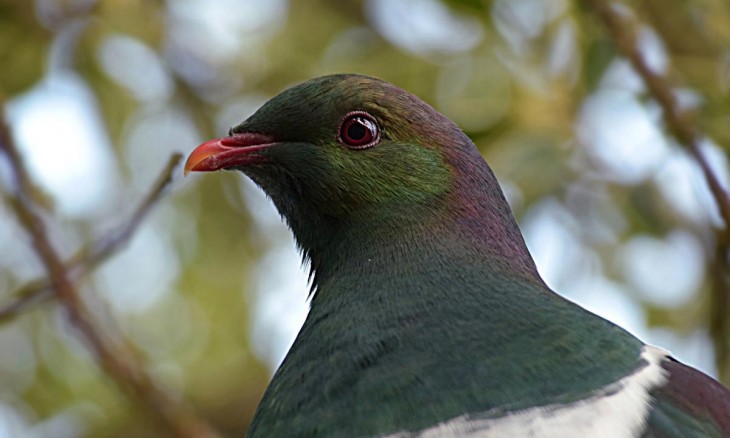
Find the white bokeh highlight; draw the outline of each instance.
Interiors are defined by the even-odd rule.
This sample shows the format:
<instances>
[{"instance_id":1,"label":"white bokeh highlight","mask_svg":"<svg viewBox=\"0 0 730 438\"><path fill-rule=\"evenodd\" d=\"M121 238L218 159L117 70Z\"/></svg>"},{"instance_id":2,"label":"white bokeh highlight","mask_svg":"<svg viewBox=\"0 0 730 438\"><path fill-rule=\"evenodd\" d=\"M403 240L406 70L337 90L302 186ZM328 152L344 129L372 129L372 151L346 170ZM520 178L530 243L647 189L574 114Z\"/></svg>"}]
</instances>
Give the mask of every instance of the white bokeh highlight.
<instances>
[{"instance_id":1,"label":"white bokeh highlight","mask_svg":"<svg viewBox=\"0 0 730 438\"><path fill-rule=\"evenodd\" d=\"M105 199L113 188L117 177L110 143L98 114L98 107L90 90L75 74L64 72L55 72L30 91L7 104L7 113L18 146L33 179L53 196L62 212L70 216L81 216L89 214L100 205L105 205Z\"/></svg>"}]
</instances>

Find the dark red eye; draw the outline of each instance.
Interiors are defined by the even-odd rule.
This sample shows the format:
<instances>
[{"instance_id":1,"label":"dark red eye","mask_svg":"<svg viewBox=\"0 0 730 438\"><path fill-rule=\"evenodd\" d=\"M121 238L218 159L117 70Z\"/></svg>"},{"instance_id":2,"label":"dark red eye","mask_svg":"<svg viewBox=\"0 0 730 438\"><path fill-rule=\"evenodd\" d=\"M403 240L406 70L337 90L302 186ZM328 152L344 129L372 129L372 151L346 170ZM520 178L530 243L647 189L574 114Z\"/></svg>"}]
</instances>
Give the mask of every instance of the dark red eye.
<instances>
[{"instance_id":1,"label":"dark red eye","mask_svg":"<svg viewBox=\"0 0 730 438\"><path fill-rule=\"evenodd\" d=\"M340 125L338 136L338 141L349 148L356 149L365 149L373 146L380 141L380 129L374 117L367 113L362 111L356 111L347 114Z\"/></svg>"}]
</instances>

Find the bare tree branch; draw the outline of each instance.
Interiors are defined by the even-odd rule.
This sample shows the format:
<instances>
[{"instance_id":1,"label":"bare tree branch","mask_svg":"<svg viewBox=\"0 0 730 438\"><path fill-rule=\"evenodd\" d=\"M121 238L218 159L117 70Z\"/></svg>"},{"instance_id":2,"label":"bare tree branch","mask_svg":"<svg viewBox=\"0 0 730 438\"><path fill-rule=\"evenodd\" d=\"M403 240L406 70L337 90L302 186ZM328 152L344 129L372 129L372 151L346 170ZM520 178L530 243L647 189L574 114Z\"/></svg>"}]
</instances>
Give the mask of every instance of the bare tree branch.
<instances>
[{"instance_id":1,"label":"bare tree branch","mask_svg":"<svg viewBox=\"0 0 730 438\"><path fill-rule=\"evenodd\" d=\"M84 339L102 367L114 380L118 385L143 403L147 409L141 409L162 422L174 436L189 438L216 437L216 432L189 407L173 399L161 389L148 373L137 364L132 349L124 345L113 345L103 337L83 302L67 270L50 241L46 227L41 217L36 211L30 196L31 181L23 165L19 152L13 143L0 106L0 150L4 151L9 160L10 166L11 195L9 201L21 224L30 235L34 249L48 272L53 289L73 326ZM107 244L101 248L110 248Z\"/></svg>"},{"instance_id":2,"label":"bare tree branch","mask_svg":"<svg viewBox=\"0 0 730 438\"><path fill-rule=\"evenodd\" d=\"M682 110L665 76L651 69L639 47L637 35L638 25L632 17L617 8L612 0L592 0L593 5L599 17L605 25L622 54L628 58L633 67L640 76L651 94L661 107L668 128L679 144L685 147L698 163L717 204L720 214L726 225L730 227L730 196L722 186L701 150L701 142L703 137L691 119L689 114Z\"/></svg>"},{"instance_id":3,"label":"bare tree branch","mask_svg":"<svg viewBox=\"0 0 730 438\"><path fill-rule=\"evenodd\" d=\"M122 248L129 242L139 226L153 209L171 183L173 172L183 158L181 154L177 153L172 155L157 180L148 193L129 219L118 229L112 233L104 236L78 250L64 265L70 279L76 281L97 267ZM15 317L34 306L47 301L54 296L52 283L46 278L39 278L31 281L21 287L13 294L17 298L0 308L0 324L11 321ZM8 199L8 203L13 202Z\"/></svg>"},{"instance_id":4,"label":"bare tree branch","mask_svg":"<svg viewBox=\"0 0 730 438\"><path fill-rule=\"evenodd\" d=\"M645 84L649 92L661 107L666 125L678 143L684 147L699 165L725 224L724 228L716 231L716 246L713 250L714 259L711 265L712 279L711 302L709 306L710 318L710 331L716 351L716 361L720 379L727 383L730 382L730 316L730 272L728 255L730 251L730 197L709 164L701 149L703 136L687 112L681 108L667 78L663 75L651 69L639 47L637 35L638 23L627 11L623 9L624 5L610 0L591 0L597 15L605 25L620 51L630 62Z\"/></svg>"}]
</instances>

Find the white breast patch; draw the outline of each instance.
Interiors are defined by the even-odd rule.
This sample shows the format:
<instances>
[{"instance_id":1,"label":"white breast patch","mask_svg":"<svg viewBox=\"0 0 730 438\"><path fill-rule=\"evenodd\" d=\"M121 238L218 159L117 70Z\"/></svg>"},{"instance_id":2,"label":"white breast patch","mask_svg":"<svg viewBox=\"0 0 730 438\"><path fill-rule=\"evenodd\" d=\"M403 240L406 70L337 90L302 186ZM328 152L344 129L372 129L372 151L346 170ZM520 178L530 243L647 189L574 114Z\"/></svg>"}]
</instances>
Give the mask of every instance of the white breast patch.
<instances>
[{"instance_id":1,"label":"white breast patch","mask_svg":"<svg viewBox=\"0 0 730 438\"><path fill-rule=\"evenodd\" d=\"M651 398L649 392L667 381L667 375L660 363L670 355L667 351L647 345L642 348L640 357L646 361L647 365L633 373L595 392L595 395L581 401L568 404L558 404L526 409L498 418L474 418L474 415L464 415L439 424L433 427L415 432L401 432L385 437L394 438L500 437L569 438L600 437L637 437L641 435L649 413ZM489 417L488 411L484 416Z\"/></svg>"}]
</instances>

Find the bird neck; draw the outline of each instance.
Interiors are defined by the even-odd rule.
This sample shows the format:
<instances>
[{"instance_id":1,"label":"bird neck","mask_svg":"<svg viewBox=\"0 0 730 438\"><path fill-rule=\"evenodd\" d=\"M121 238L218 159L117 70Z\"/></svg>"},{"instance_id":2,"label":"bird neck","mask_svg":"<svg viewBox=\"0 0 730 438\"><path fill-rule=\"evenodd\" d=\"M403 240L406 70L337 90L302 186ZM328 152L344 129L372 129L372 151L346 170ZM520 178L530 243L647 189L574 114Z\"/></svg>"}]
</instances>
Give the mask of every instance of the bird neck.
<instances>
[{"instance_id":1,"label":"bird neck","mask_svg":"<svg viewBox=\"0 0 730 438\"><path fill-rule=\"evenodd\" d=\"M300 245L311 262L315 288L323 278L340 274L344 270L357 270L362 275L387 275L391 273L407 274L424 266L439 269L446 264L480 265L484 268L513 277L542 282L507 202L493 173L473 146L444 158L450 168L455 169L451 185L448 189L422 203L404 203L375 206L345 217L334 218L318 217L313 212L302 224L290 223Z\"/></svg>"},{"instance_id":2,"label":"bird neck","mask_svg":"<svg viewBox=\"0 0 730 438\"><path fill-rule=\"evenodd\" d=\"M535 265L509 212L491 211L480 211L473 204L462 206L440 202L421 208L384 209L368 212L331 225L316 238L311 228L307 234L314 242L306 247L312 270L313 290L318 290L320 285L333 278L386 279L390 277L418 277L427 272L442 272L469 269L493 273L502 277L514 278L542 284ZM481 201L480 206L491 204Z\"/></svg>"}]
</instances>

